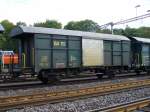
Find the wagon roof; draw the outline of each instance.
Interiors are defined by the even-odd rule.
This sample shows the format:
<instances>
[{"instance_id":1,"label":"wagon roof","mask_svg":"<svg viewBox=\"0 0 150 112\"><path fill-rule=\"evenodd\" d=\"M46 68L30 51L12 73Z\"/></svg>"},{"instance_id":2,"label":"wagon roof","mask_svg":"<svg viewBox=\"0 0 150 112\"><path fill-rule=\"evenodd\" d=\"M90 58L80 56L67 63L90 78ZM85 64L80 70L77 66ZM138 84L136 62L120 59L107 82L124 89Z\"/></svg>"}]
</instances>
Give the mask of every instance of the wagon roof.
<instances>
[{"instance_id":1,"label":"wagon roof","mask_svg":"<svg viewBox=\"0 0 150 112\"><path fill-rule=\"evenodd\" d=\"M150 39L148 38L135 37L131 37L133 38L137 41L144 43L150 43Z\"/></svg>"},{"instance_id":2,"label":"wagon roof","mask_svg":"<svg viewBox=\"0 0 150 112\"><path fill-rule=\"evenodd\" d=\"M115 41L125 40L130 41L127 37L119 35L106 34L98 33L91 32L77 31L72 30L58 29L51 28L35 27L29 27L19 26L15 28L11 31L10 35L11 37L15 37L26 33L37 34L50 34L65 35L76 36L80 36L84 38L93 38L105 40L117 40Z\"/></svg>"},{"instance_id":3,"label":"wagon roof","mask_svg":"<svg viewBox=\"0 0 150 112\"><path fill-rule=\"evenodd\" d=\"M4 32L4 29L2 25L0 23L0 33Z\"/></svg>"}]
</instances>

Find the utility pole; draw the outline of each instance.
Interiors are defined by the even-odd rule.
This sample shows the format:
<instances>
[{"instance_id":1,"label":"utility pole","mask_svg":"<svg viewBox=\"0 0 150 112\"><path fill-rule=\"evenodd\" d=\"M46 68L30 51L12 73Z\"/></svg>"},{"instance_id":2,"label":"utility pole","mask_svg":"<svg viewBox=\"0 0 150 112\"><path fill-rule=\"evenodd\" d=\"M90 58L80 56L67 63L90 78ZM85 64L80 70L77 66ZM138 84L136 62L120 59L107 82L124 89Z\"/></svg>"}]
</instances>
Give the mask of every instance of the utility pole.
<instances>
[{"instance_id":1,"label":"utility pole","mask_svg":"<svg viewBox=\"0 0 150 112\"><path fill-rule=\"evenodd\" d=\"M141 5L137 5L135 6L136 12L136 18L137 16L137 10L140 6L141 8Z\"/></svg>"},{"instance_id":2,"label":"utility pole","mask_svg":"<svg viewBox=\"0 0 150 112\"><path fill-rule=\"evenodd\" d=\"M112 22L110 23L111 29L111 33L114 34L113 29L114 23Z\"/></svg>"}]
</instances>

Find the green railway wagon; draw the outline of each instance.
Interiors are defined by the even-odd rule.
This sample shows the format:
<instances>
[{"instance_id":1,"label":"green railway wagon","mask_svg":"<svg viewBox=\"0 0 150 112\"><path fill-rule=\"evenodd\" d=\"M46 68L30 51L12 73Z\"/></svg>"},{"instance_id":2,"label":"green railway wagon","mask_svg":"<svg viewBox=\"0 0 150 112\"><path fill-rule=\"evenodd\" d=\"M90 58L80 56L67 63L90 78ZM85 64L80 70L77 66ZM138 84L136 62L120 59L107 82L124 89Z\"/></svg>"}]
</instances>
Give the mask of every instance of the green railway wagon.
<instances>
[{"instance_id":1,"label":"green railway wagon","mask_svg":"<svg viewBox=\"0 0 150 112\"><path fill-rule=\"evenodd\" d=\"M66 77L75 76L77 77L79 73L87 72L95 73L99 78L105 75L113 76L113 71L121 69L127 69L130 65L130 41L127 37L119 35L104 34L98 33L78 31L67 30L61 29L46 28L36 27L25 27L21 26L13 29L10 36L19 40L19 62L21 67L28 70L30 69L34 74L38 74L38 78L45 83L49 80L55 80L61 77Z\"/></svg>"},{"instance_id":2,"label":"green railway wagon","mask_svg":"<svg viewBox=\"0 0 150 112\"><path fill-rule=\"evenodd\" d=\"M146 38L134 37L130 38L132 39L132 44L131 48L132 46L133 56L133 66L144 69L150 69L150 39Z\"/></svg>"}]
</instances>

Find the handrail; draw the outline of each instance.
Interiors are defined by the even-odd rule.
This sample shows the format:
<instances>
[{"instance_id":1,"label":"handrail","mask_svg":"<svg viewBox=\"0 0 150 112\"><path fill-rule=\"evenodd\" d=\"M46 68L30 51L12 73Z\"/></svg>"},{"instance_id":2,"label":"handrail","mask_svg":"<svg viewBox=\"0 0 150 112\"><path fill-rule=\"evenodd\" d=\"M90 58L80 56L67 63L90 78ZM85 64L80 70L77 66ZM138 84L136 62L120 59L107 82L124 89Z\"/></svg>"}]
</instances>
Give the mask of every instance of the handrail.
<instances>
[{"instance_id":1,"label":"handrail","mask_svg":"<svg viewBox=\"0 0 150 112\"><path fill-rule=\"evenodd\" d=\"M34 49L33 47L32 49L32 64L34 67L35 63L35 57L34 59L35 55L34 52L35 54Z\"/></svg>"},{"instance_id":2,"label":"handrail","mask_svg":"<svg viewBox=\"0 0 150 112\"><path fill-rule=\"evenodd\" d=\"M22 56L23 60L22 58L23 62L23 66L25 69L26 65L26 57L25 53L22 53Z\"/></svg>"}]
</instances>

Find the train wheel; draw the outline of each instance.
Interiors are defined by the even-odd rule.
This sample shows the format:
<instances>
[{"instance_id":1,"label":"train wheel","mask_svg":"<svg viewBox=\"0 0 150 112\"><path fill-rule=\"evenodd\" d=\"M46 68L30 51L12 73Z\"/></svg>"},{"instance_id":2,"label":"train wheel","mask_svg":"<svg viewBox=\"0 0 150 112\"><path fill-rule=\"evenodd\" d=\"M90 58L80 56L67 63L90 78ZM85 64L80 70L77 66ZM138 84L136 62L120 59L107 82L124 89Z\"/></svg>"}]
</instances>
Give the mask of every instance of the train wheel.
<instances>
[{"instance_id":1,"label":"train wheel","mask_svg":"<svg viewBox=\"0 0 150 112\"><path fill-rule=\"evenodd\" d=\"M113 71L108 71L107 76L108 74L108 78L113 79L115 76L115 72Z\"/></svg>"},{"instance_id":2,"label":"train wheel","mask_svg":"<svg viewBox=\"0 0 150 112\"><path fill-rule=\"evenodd\" d=\"M42 80L41 81L45 84L49 83L48 82L48 78L42 78Z\"/></svg>"},{"instance_id":3,"label":"train wheel","mask_svg":"<svg viewBox=\"0 0 150 112\"><path fill-rule=\"evenodd\" d=\"M49 83L48 82L48 76L45 71L41 71L38 75L38 79L41 81L45 84Z\"/></svg>"},{"instance_id":4,"label":"train wheel","mask_svg":"<svg viewBox=\"0 0 150 112\"><path fill-rule=\"evenodd\" d=\"M98 79L102 79L103 75L102 73L96 73L96 75Z\"/></svg>"},{"instance_id":5,"label":"train wheel","mask_svg":"<svg viewBox=\"0 0 150 112\"><path fill-rule=\"evenodd\" d=\"M115 76L115 74L110 74L108 77L108 78L113 79Z\"/></svg>"},{"instance_id":6,"label":"train wheel","mask_svg":"<svg viewBox=\"0 0 150 112\"><path fill-rule=\"evenodd\" d=\"M147 75L150 75L150 70L147 70Z\"/></svg>"}]
</instances>

